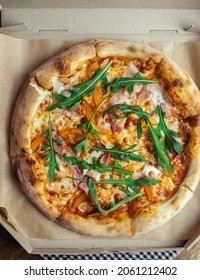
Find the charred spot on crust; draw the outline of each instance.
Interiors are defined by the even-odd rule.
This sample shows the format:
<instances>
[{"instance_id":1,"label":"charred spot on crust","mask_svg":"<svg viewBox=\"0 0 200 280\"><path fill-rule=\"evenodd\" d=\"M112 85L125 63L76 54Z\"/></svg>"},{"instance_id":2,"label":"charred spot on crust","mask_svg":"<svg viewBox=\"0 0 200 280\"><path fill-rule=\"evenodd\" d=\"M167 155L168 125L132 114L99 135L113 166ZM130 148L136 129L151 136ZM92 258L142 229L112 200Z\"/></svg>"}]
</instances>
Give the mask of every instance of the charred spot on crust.
<instances>
[{"instance_id":1,"label":"charred spot on crust","mask_svg":"<svg viewBox=\"0 0 200 280\"><path fill-rule=\"evenodd\" d=\"M20 175L18 171L20 170L20 165L18 160L14 162L13 165L13 172L15 176L15 177L19 183L20 181L21 183L20 176Z\"/></svg>"},{"instance_id":2,"label":"charred spot on crust","mask_svg":"<svg viewBox=\"0 0 200 280\"><path fill-rule=\"evenodd\" d=\"M183 82L181 80L177 79L176 78L173 82L173 85L176 87L181 87L179 88L183 87Z\"/></svg>"},{"instance_id":3,"label":"charred spot on crust","mask_svg":"<svg viewBox=\"0 0 200 280\"><path fill-rule=\"evenodd\" d=\"M153 59L151 58L149 58L146 62L144 66L144 70L147 70L148 71L152 69L155 65L155 63Z\"/></svg>"},{"instance_id":4,"label":"charred spot on crust","mask_svg":"<svg viewBox=\"0 0 200 280\"><path fill-rule=\"evenodd\" d=\"M23 154L27 153L26 152L26 151L23 147L21 150L22 155Z\"/></svg>"},{"instance_id":5,"label":"charred spot on crust","mask_svg":"<svg viewBox=\"0 0 200 280\"><path fill-rule=\"evenodd\" d=\"M31 166L35 165L36 161L31 159L26 159L26 163Z\"/></svg>"},{"instance_id":6,"label":"charred spot on crust","mask_svg":"<svg viewBox=\"0 0 200 280\"><path fill-rule=\"evenodd\" d=\"M132 46L128 47L128 50L133 53L134 53L138 50L136 49L138 48Z\"/></svg>"},{"instance_id":7,"label":"charred spot on crust","mask_svg":"<svg viewBox=\"0 0 200 280\"><path fill-rule=\"evenodd\" d=\"M187 120L192 127L195 127L200 125L200 116L194 116L192 117L188 117Z\"/></svg>"},{"instance_id":8,"label":"charred spot on crust","mask_svg":"<svg viewBox=\"0 0 200 280\"><path fill-rule=\"evenodd\" d=\"M11 130L11 135L14 136L15 135L15 131L13 127Z\"/></svg>"},{"instance_id":9,"label":"charred spot on crust","mask_svg":"<svg viewBox=\"0 0 200 280\"><path fill-rule=\"evenodd\" d=\"M58 59L55 64L56 69L60 72L58 73L64 74L68 69L67 65L66 64L62 59Z\"/></svg>"},{"instance_id":10,"label":"charred spot on crust","mask_svg":"<svg viewBox=\"0 0 200 280\"><path fill-rule=\"evenodd\" d=\"M37 181L35 177L31 176L30 177L31 186L32 184L34 186L35 185Z\"/></svg>"}]
</instances>

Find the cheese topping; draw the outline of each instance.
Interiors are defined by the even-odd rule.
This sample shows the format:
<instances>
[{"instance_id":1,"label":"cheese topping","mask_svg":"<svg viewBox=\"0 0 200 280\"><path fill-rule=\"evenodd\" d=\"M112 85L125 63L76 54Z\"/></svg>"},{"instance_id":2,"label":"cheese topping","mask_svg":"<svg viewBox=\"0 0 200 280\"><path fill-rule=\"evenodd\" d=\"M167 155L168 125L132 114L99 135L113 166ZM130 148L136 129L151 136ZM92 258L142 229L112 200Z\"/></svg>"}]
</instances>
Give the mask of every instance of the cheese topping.
<instances>
[{"instance_id":1,"label":"cheese topping","mask_svg":"<svg viewBox=\"0 0 200 280\"><path fill-rule=\"evenodd\" d=\"M133 86L133 91L130 95L126 86L121 87L118 92L106 92L105 86L98 87L98 91L92 92L92 90L85 93L82 100L77 108L71 111L64 108L56 109L49 113L46 109L57 101L51 99L39 107L34 119L31 134L32 141L47 131L49 124L49 114L50 116L50 123L56 137L62 144L55 144L54 149L63 156L64 149L58 146L66 146L66 151L70 148L70 154L65 152L64 156L69 156L81 159L92 165L95 159L99 159L107 152L98 152L92 149L92 147L102 147L106 149L112 149L116 146L121 150L129 149L130 146L136 145L132 152L145 160L123 160L123 157L115 157L115 153L110 153L110 158L103 162L103 166L110 166L114 164L120 168L132 172L130 178L137 180L146 177L156 180L162 180L154 186L141 186L142 193L136 200L129 203L135 207L135 212L130 211L130 215L138 215L142 213L143 203L146 199L147 209L153 213L151 206L156 202L161 202L170 198L177 189L180 182L184 177L186 170L186 166L183 155L174 154L170 153L171 159L173 156L178 159L173 161L175 173L169 173L160 166L156 157L156 151L149 130L148 123L145 119L140 117L135 113L124 115L120 109L113 109L115 113L111 113L103 117L102 113L111 107L119 104L135 106L141 108L145 112L149 114L148 118L155 130L158 126L159 122L159 118L158 114L150 115L157 106L161 106L164 113L166 113L164 119L168 128L173 131L180 134L180 138L175 137L179 143L184 146L183 135L185 133L181 125L181 121L178 116L178 110L172 108L172 102L167 93L159 83L144 85L138 82ZM60 171L56 173L56 177L48 186L49 193L57 193L62 197L63 205L66 203L70 206L69 211L83 215L89 215L89 211L95 207L94 203L84 197L89 193L87 182L90 178L95 182L99 182L96 187L97 193L97 198L101 206L106 209L113 203L117 203L126 197L126 193L120 189L120 185L106 184L101 185L101 181L112 178L116 180L123 178L121 173L115 170L112 173L106 172L101 173L94 169L81 168L80 162L76 167L73 163L68 163L67 166L60 162ZM100 67L104 62L99 63L93 62L89 65L84 64L81 71L77 72L72 78L64 79L55 78L53 90L53 94L59 94L64 90L70 90L64 95L66 98L70 97L75 85L84 81L88 81L87 76L93 68ZM118 78L133 78L139 70L135 65L133 61L124 61L115 58L107 73L109 84L114 82ZM49 96L49 92L41 90L40 88L33 85L42 96ZM102 100L107 97L107 101L96 113L95 110ZM77 143L87 143L87 152L81 149ZM181 175L177 183L177 171L180 167L181 161ZM164 141L164 132L162 131L158 141ZM140 138L138 135L138 124L140 124L141 133ZM77 177L77 173L81 176L72 180L65 176ZM76 204L71 201L76 199ZM87 72L87 67L91 70ZM77 153L75 147L79 149ZM126 188L128 193L130 189ZM143 76L148 76L147 73Z\"/></svg>"}]
</instances>

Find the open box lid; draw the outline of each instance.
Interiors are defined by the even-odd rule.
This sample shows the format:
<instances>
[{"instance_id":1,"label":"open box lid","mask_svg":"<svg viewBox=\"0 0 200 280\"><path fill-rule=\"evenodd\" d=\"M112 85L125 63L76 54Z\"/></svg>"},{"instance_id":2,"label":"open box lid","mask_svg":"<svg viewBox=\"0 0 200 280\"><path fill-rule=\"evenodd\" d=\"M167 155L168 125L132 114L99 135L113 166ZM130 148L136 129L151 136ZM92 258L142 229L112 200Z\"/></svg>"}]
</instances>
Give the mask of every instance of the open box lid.
<instances>
[{"instance_id":1,"label":"open box lid","mask_svg":"<svg viewBox=\"0 0 200 280\"><path fill-rule=\"evenodd\" d=\"M57 1L49 0L47 6L47 1L43 0L36 0L31 2L23 0L0 0L1 6L1 33L4 33L23 38L47 39L68 39L72 40L81 39L90 39L96 37L101 38L139 40L144 40L152 41L156 40L167 41L171 40L176 41L190 41L200 39L200 0L179 0L175 1L171 0L162 1L152 0L151 1L139 0L132 1L128 0L104 0L100 1L88 0L83 1L79 0L59 0Z\"/></svg>"},{"instance_id":2,"label":"open box lid","mask_svg":"<svg viewBox=\"0 0 200 280\"><path fill-rule=\"evenodd\" d=\"M58 0L56 1L49 0L47 9L47 1L41 0L37 0L30 2L23 0L0 0L1 5L1 26L0 33L4 33L17 37L31 39L56 39L73 41L78 39L79 41L94 38L105 38L152 41L185 41L200 40L200 19L199 15L200 9L200 0L184 1L177 0L175 4L170 0L166 0L165 3L157 3L160 1L133 1L105 0L99 1L91 0L79 1L81 0L67 1ZM0 216L0 222L12 235L28 252L37 253L44 253L43 240L39 240L35 238L28 239L17 232L12 227L4 218ZM163 242L159 243L158 241L152 243L152 250L171 248L184 248L188 249L199 240L200 235L198 234L188 241ZM62 240L57 242L57 251L54 250L56 241L52 240L46 246L46 253L56 252L57 253L64 252ZM90 251L97 252L103 249L95 246L95 239L93 244L88 241L90 245ZM105 251L114 251L108 240L104 245ZM141 250L150 249L142 239L139 245ZM121 242L118 251L127 248L125 242ZM69 253L74 252L73 244L69 240ZM88 252L88 248L84 248L85 244L80 244L83 252ZM139 248L132 247L132 252Z\"/></svg>"}]
</instances>

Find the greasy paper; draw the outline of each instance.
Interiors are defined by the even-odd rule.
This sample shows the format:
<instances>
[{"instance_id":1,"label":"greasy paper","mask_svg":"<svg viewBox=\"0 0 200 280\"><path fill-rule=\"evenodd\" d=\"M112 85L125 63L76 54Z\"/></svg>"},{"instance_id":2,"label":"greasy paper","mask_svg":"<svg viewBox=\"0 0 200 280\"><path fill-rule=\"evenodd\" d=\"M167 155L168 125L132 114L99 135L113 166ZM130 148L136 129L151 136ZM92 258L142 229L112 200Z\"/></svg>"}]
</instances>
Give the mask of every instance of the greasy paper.
<instances>
[{"instance_id":1,"label":"greasy paper","mask_svg":"<svg viewBox=\"0 0 200 280\"><path fill-rule=\"evenodd\" d=\"M56 54L65 48L78 42L74 42L50 40L26 40L13 38L5 35L0 35L0 96L1 100L0 119L0 123L1 127L0 132L0 199L0 213L7 211L7 217L9 222L15 227L16 231L27 237L44 239L65 240L89 239L90 237L83 236L62 227L51 221L42 214L28 199L21 190L17 183L14 175L12 172L9 157L9 126L14 104L21 88L25 82L29 74L47 59ZM200 220L200 188L197 188L196 192L191 200L180 213L163 226L147 234L144 234L136 238L142 240L186 240L191 238L200 232L200 228L199 224ZM164 52L168 56L181 66L181 68L188 72L194 80L200 89L200 42L190 42L188 43L148 43L153 47Z\"/></svg>"}]
</instances>

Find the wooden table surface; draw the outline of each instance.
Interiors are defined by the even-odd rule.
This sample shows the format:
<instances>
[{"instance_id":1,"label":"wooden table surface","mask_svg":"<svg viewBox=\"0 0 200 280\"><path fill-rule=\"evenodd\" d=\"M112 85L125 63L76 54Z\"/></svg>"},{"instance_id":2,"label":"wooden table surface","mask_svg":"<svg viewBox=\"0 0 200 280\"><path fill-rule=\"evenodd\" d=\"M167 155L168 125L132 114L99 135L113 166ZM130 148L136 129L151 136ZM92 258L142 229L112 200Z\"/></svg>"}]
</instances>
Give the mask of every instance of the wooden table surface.
<instances>
[{"instance_id":1,"label":"wooden table surface","mask_svg":"<svg viewBox=\"0 0 200 280\"><path fill-rule=\"evenodd\" d=\"M8 232L0 225L0 260L42 260L42 256L33 254L28 254ZM200 260L200 241L199 241L188 251L183 251L178 255L176 259L181 260L193 260L195 259Z\"/></svg>"}]
</instances>

